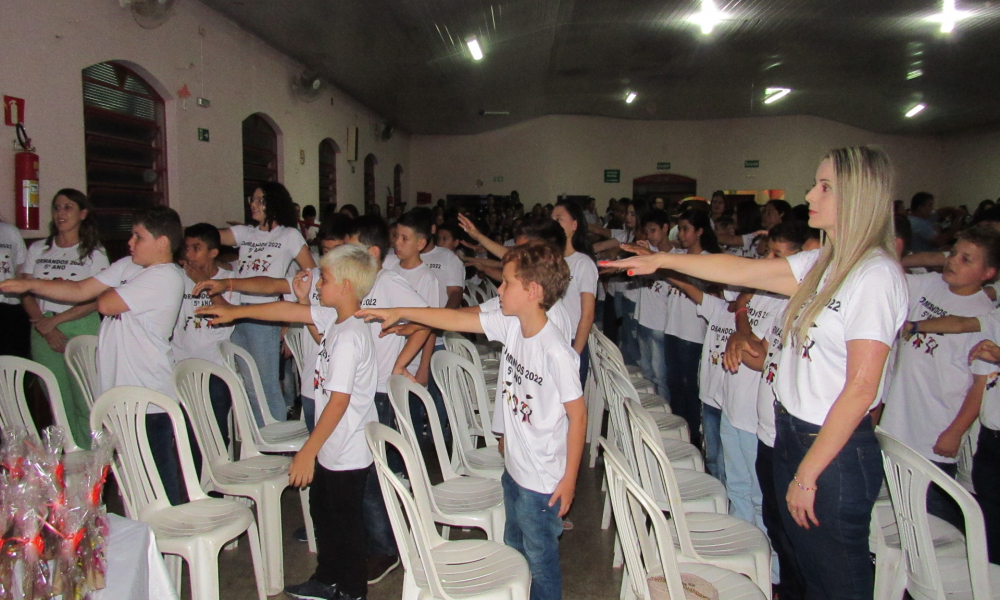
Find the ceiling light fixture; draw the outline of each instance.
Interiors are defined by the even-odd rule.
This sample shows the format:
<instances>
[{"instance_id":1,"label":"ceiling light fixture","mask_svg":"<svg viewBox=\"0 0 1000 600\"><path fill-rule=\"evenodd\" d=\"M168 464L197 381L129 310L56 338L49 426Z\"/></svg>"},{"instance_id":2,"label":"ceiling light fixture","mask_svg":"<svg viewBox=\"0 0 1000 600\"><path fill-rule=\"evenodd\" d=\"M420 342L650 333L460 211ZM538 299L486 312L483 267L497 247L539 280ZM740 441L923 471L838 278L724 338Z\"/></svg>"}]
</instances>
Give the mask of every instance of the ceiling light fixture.
<instances>
[{"instance_id":1,"label":"ceiling light fixture","mask_svg":"<svg viewBox=\"0 0 1000 600\"><path fill-rule=\"evenodd\" d=\"M635 92L628 92L626 96L625 101L627 104L630 104L636 99L637 95Z\"/></svg>"},{"instance_id":2,"label":"ceiling light fixture","mask_svg":"<svg viewBox=\"0 0 1000 600\"><path fill-rule=\"evenodd\" d=\"M942 0L942 12L931 16L927 18L928 21L940 23L940 29L941 33L948 34L952 33L957 22L973 15L970 11L961 11L956 8L956 0Z\"/></svg>"},{"instance_id":3,"label":"ceiling light fixture","mask_svg":"<svg viewBox=\"0 0 1000 600\"><path fill-rule=\"evenodd\" d=\"M700 26L702 34L707 35L711 34L715 27L728 16L718 10L715 4L714 0L701 0L701 11L687 18L689 21Z\"/></svg>"},{"instance_id":4,"label":"ceiling light fixture","mask_svg":"<svg viewBox=\"0 0 1000 600\"><path fill-rule=\"evenodd\" d=\"M474 60L478 61L483 59L484 55L478 41L475 36L467 38L466 42L472 56Z\"/></svg>"},{"instance_id":5,"label":"ceiling light fixture","mask_svg":"<svg viewBox=\"0 0 1000 600\"><path fill-rule=\"evenodd\" d=\"M925 109L926 105L922 103L918 103L911 108L905 113L905 117L910 118L914 117Z\"/></svg>"},{"instance_id":6,"label":"ceiling light fixture","mask_svg":"<svg viewBox=\"0 0 1000 600\"><path fill-rule=\"evenodd\" d=\"M770 104L776 102L788 95L792 90L791 88L777 87L770 87L765 89L764 104Z\"/></svg>"},{"instance_id":7,"label":"ceiling light fixture","mask_svg":"<svg viewBox=\"0 0 1000 600\"><path fill-rule=\"evenodd\" d=\"M922 69L917 68L909 71L907 75L907 80L915 79L921 77L923 73Z\"/></svg>"}]
</instances>

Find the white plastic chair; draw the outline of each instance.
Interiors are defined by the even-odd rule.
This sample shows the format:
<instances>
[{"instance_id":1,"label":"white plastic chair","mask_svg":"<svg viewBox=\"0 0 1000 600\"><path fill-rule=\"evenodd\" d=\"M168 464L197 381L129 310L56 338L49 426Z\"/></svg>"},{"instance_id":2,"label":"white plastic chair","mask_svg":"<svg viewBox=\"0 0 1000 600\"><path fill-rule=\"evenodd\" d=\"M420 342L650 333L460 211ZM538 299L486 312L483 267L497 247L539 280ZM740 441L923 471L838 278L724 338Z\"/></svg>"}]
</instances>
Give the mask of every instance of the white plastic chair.
<instances>
[{"instance_id":1,"label":"white plastic chair","mask_svg":"<svg viewBox=\"0 0 1000 600\"><path fill-rule=\"evenodd\" d=\"M99 372L97 365L97 354L98 336L90 335L80 335L69 340L65 348L64 357L67 367L81 391L88 406L92 407L97 396L100 392Z\"/></svg>"},{"instance_id":2,"label":"white plastic chair","mask_svg":"<svg viewBox=\"0 0 1000 600\"><path fill-rule=\"evenodd\" d=\"M241 393L233 395L233 405L237 418L237 425L240 430L240 438L244 445L249 441L255 445L258 452L271 453L297 452L308 438L309 433L303 420L277 421L273 418L267 405L257 406L256 412L252 408L244 386L248 376L258 399L265 397L258 369L252 356L245 350L229 341L219 341L218 346L224 362L231 371L239 376L242 370L237 364L241 360L248 368L240 383ZM249 417L241 427L239 416L245 411L251 411ZM260 427L256 418L257 414L261 415L264 424ZM245 437L248 432L252 437Z\"/></svg>"},{"instance_id":3,"label":"white plastic chair","mask_svg":"<svg viewBox=\"0 0 1000 600\"><path fill-rule=\"evenodd\" d=\"M40 434L30 413L25 395L24 377L28 372L39 378L44 385L55 424L64 433L65 467L72 472L89 461L90 453L81 449L74 440L65 410L60 389L57 381L50 369L36 362L10 355L2 355L0 359L0 430L24 429L37 442L41 442Z\"/></svg>"},{"instance_id":4,"label":"white plastic chair","mask_svg":"<svg viewBox=\"0 0 1000 600\"><path fill-rule=\"evenodd\" d=\"M771 597L771 548L766 534L753 524L732 516L715 512L689 512L684 505L678 475L663 452L658 437L632 420L632 434L640 481L643 488L664 512L669 512L675 541L684 560L703 562L738 572L750 577L767 597ZM633 402L626 402L625 409L631 414L645 409Z\"/></svg>"},{"instance_id":5,"label":"white plastic chair","mask_svg":"<svg viewBox=\"0 0 1000 600\"><path fill-rule=\"evenodd\" d=\"M412 482L418 479L430 492L430 508L434 521L444 525L443 534L447 539L450 526L479 528L485 531L489 540L502 540L505 520L502 485L496 479L474 476L461 476L454 471L448 456L440 423L432 418L429 422L443 482L431 486L426 466L422 459L414 465L407 464L407 472ZM388 395L396 415L396 419L399 430L415 456L421 456L419 444L410 418L409 407L410 394L415 395L424 405L427 411L435 411L433 399L425 388L400 375L391 375L388 381Z\"/></svg>"},{"instance_id":6,"label":"white plastic chair","mask_svg":"<svg viewBox=\"0 0 1000 600\"><path fill-rule=\"evenodd\" d=\"M627 581L623 581L623 598L652 598L651 580L662 577L671 599L686 598L681 575L693 575L708 581L718 592L718 600L764 600L768 598L757 585L744 576L717 566L700 562L689 562L677 554L671 528L657 504L630 475L622 457L603 437L598 441L604 448L607 482L627 571Z\"/></svg>"},{"instance_id":7,"label":"white plastic chair","mask_svg":"<svg viewBox=\"0 0 1000 600\"><path fill-rule=\"evenodd\" d=\"M296 373L304 373L314 368L316 365L304 365L305 359L304 336L311 335L305 326L297 325L291 325L285 332L284 339L292 355L296 368ZM304 410L300 412L299 420L305 421L305 412ZM310 394L311 390L300 390L300 394Z\"/></svg>"},{"instance_id":8,"label":"white plastic chair","mask_svg":"<svg viewBox=\"0 0 1000 600\"><path fill-rule=\"evenodd\" d=\"M380 485L404 570L402 600L456 599L471 600L528 600L531 575L526 560L518 551L494 541L482 540L447 541L436 532L432 496L423 480L414 477L409 491L387 465L387 445L398 449L409 474L423 470L423 464L403 435L379 423L371 423L366 426L366 437L373 454Z\"/></svg>"},{"instance_id":9,"label":"white plastic chair","mask_svg":"<svg viewBox=\"0 0 1000 600\"><path fill-rule=\"evenodd\" d=\"M456 354L473 363L482 373L488 400L491 406L495 397L499 378L500 362L498 358L483 358L479 349L475 344L460 334L453 332L445 332L443 336L446 350Z\"/></svg>"},{"instance_id":10,"label":"white plastic chair","mask_svg":"<svg viewBox=\"0 0 1000 600\"><path fill-rule=\"evenodd\" d=\"M176 401L158 392L134 386L121 386L107 391L98 398L92 411L90 423L92 430L107 428L114 436L117 451L113 463L114 472L124 497L127 517L147 523L154 532L160 552L181 557L188 563L191 586L191 595L194 600L217 600L219 596L218 554L225 544L247 531L253 561L259 600L266 600L264 569L257 528L252 511L233 500L209 498L197 480L183 413ZM190 502L171 507L156 468L147 438L146 417L148 408L159 407L168 415L172 423L182 482ZM173 560L174 585L179 587L180 564Z\"/></svg>"},{"instance_id":11,"label":"white plastic chair","mask_svg":"<svg viewBox=\"0 0 1000 600\"><path fill-rule=\"evenodd\" d=\"M457 355L447 351L437 351L432 358L431 368L442 395L449 420L454 425L451 463L458 473L500 479L504 468L504 460L499 451L497 441L492 432L491 414L481 375L473 364ZM476 437L484 437L485 448L477 448Z\"/></svg>"},{"instance_id":12,"label":"white plastic chair","mask_svg":"<svg viewBox=\"0 0 1000 600\"><path fill-rule=\"evenodd\" d=\"M591 335L595 338L599 348L602 352L602 357L615 363L619 364L636 389L639 390L653 398L659 398L660 404L665 404L665 399L655 395L655 385L643 376L639 367L634 365L625 365L620 349L608 338L593 325ZM669 413L669 405L664 407Z\"/></svg>"},{"instance_id":13,"label":"white plastic chair","mask_svg":"<svg viewBox=\"0 0 1000 600\"><path fill-rule=\"evenodd\" d=\"M252 499L257 508L257 518L261 547L264 553L264 568L268 595L278 594L284 587L281 505L281 494L288 484L289 456L263 455L250 446L243 454L244 458L237 461L231 460L214 415L208 382L213 375L222 379L233 393L239 388L239 381L228 369L200 359L188 359L176 364L173 374L174 385L179 400L189 417L202 457L202 472L201 481L206 490Z\"/></svg>"},{"instance_id":14,"label":"white plastic chair","mask_svg":"<svg viewBox=\"0 0 1000 600\"><path fill-rule=\"evenodd\" d=\"M962 600L969 598L976 600L990 600L1000 594L1000 566L988 562L984 519L977 502L967 490L914 450L880 430L876 430L882 453L883 463L902 547L906 576L906 590L914 600ZM932 483L937 485L959 505L965 520L965 556L944 556L936 553L926 506L928 487Z\"/></svg>"}]
</instances>

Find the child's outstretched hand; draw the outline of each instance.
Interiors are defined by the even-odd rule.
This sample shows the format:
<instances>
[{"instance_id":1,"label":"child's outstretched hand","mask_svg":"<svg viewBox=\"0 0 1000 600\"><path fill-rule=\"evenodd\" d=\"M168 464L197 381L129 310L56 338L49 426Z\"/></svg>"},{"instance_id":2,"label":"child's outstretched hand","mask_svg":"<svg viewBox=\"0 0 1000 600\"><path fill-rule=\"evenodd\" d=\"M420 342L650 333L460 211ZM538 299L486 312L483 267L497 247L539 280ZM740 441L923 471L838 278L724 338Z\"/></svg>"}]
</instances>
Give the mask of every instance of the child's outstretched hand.
<instances>
[{"instance_id":1,"label":"child's outstretched hand","mask_svg":"<svg viewBox=\"0 0 1000 600\"><path fill-rule=\"evenodd\" d=\"M229 290L230 284L229 280L224 279L220 280L212 279L208 279L199 283L193 288L192 295L196 297L200 295L201 293L206 292L211 296L219 295Z\"/></svg>"},{"instance_id":2,"label":"child's outstretched hand","mask_svg":"<svg viewBox=\"0 0 1000 600\"><path fill-rule=\"evenodd\" d=\"M311 270L301 270L294 278L292 287L297 299L300 304L309 304L309 296L313 286Z\"/></svg>"},{"instance_id":3,"label":"child's outstretched hand","mask_svg":"<svg viewBox=\"0 0 1000 600\"><path fill-rule=\"evenodd\" d=\"M294 456L290 465L289 472L289 485L302 489L309 485L313 479L315 467L315 457L306 452L299 451Z\"/></svg>"},{"instance_id":4,"label":"child's outstretched hand","mask_svg":"<svg viewBox=\"0 0 1000 600\"><path fill-rule=\"evenodd\" d=\"M213 304L200 307L195 309L195 314L202 315L210 315L214 316L209 323L210 326L215 326L230 323L236 320L235 312L237 307L230 305Z\"/></svg>"},{"instance_id":5,"label":"child's outstretched hand","mask_svg":"<svg viewBox=\"0 0 1000 600\"><path fill-rule=\"evenodd\" d=\"M598 267L608 267L626 270L627 274L631 276L651 274L661 267L662 253L658 253L647 256L636 256L625 259L613 261L599 261Z\"/></svg>"},{"instance_id":6,"label":"child's outstretched hand","mask_svg":"<svg viewBox=\"0 0 1000 600\"><path fill-rule=\"evenodd\" d=\"M560 518L564 516L569 512L575 496L575 492L576 478L564 477L559 483L550 498L548 505L553 506L559 501L561 501L559 513Z\"/></svg>"},{"instance_id":7,"label":"child's outstretched hand","mask_svg":"<svg viewBox=\"0 0 1000 600\"><path fill-rule=\"evenodd\" d=\"M384 332L402 319L399 309L364 309L355 313L355 317L362 318L367 322L371 322L378 321L382 322L382 328Z\"/></svg>"},{"instance_id":8,"label":"child's outstretched hand","mask_svg":"<svg viewBox=\"0 0 1000 600\"><path fill-rule=\"evenodd\" d=\"M31 279L8 279L0 283L0 293L21 294L29 292L31 289Z\"/></svg>"}]
</instances>

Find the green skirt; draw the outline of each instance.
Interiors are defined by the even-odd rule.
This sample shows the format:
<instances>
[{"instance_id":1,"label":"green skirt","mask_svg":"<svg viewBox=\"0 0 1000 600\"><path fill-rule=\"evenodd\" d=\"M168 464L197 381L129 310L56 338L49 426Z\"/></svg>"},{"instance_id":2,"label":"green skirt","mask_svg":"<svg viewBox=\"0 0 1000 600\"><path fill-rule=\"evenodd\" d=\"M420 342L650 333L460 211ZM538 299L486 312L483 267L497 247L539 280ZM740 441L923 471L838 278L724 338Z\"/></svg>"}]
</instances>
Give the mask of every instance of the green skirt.
<instances>
[{"instance_id":1,"label":"green skirt","mask_svg":"<svg viewBox=\"0 0 1000 600\"><path fill-rule=\"evenodd\" d=\"M57 380L71 431L66 433L71 434L77 445L84 449L90 449L90 429L89 424L90 410L79 387L66 366L64 354L53 351L47 342L33 327L31 333L31 347L32 359L50 369ZM100 317L96 311L80 319L61 324L57 328L69 339L82 335L97 335L100 327ZM50 317L55 314L47 311L44 316Z\"/></svg>"}]
</instances>

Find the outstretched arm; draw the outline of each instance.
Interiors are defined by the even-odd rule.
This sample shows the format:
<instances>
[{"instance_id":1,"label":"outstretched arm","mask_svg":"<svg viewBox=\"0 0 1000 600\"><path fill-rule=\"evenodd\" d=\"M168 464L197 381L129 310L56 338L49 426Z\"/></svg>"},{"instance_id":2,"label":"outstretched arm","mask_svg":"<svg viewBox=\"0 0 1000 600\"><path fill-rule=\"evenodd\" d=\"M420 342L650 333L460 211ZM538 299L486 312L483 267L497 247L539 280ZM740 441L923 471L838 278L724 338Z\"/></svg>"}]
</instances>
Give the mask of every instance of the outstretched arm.
<instances>
[{"instance_id":1,"label":"outstretched arm","mask_svg":"<svg viewBox=\"0 0 1000 600\"><path fill-rule=\"evenodd\" d=\"M905 336L911 335L915 332L920 333L949 334L970 333L981 332L980 320L976 317L962 317L951 315L915 322L908 321L904 323L902 330Z\"/></svg>"},{"instance_id":2,"label":"outstretched arm","mask_svg":"<svg viewBox=\"0 0 1000 600\"><path fill-rule=\"evenodd\" d=\"M497 243L481 233L472 221L460 213L458 217L460 227L477 243L481 245L491 254L498 258L502 258L510 248Z\"/></svg>"},{"instance_id":3,"label":"outstretched arm","mask_svg":"<svg viewBox=\"0 0 1000 600\"><path fill-rule=\"evenodd\" d=\"M94 277L80 281L49 280L37 279L10 279L0 283L0 293L8 293L19 294L30 293L57 301L77 304L93 300L110 288Z\"/></svg>"},{"instance_id":4,"label":"outstretched arm","mask_svg":"<svg viewBox=\"0 0 1000 600\"><path fill-rule=\"evenodd\" d=\"M395 308L393 309L366 309L358 311L355 316L364 318L366 322L381 321L383 330L389 329L393 325L402 320L412 321L426 325L433 329L471 333L483 333L479 314L452 309L434 308Z\"/></svg>"},{"instance_id":5,"label":"outstretched arm","mask_svg":"<svg viewBox=\"0 0 1000 600\"><path fill-rule=\"evenodd\" d=\"M602 261L599 265L625 269L630 276L649 274L659 269L671 269L684 274L711 281L732 285L764 290L788 296L793 296L799 285L793 274L789 263L784 259L747 259L724 254L696 255L660 252L649 256L638 256L616 261Z\"/></svg>"},{"instance_id":6,"label":"outstretched arm","mask_svg":"<svg viewBox=\"0 0 1000 600\"><path fill-rule=\"evenodd\" d=\"M255 294L268 295L288 294L292 292L286 279L260 276L246 278L208 279L197 284L192 293L196 296L207 290L210 296L232 291Z\"/></svg>"},{"instance_id":7,"label":"outstretched arm","mask_svg":"<svg viewBox=\"0 0 1000 600\"><path fill-rule=\"evenodd\" d=\"M208 324L215 326L229 323L241 319L251 319L267 321L313 324L310 306L296 303L282 301L270 303L237 306L231 305L208 305L195 309L196 314L216 316Z\"/></svg>"}]
</instances>

